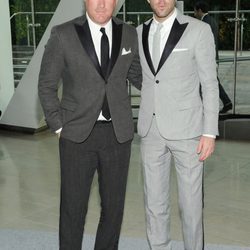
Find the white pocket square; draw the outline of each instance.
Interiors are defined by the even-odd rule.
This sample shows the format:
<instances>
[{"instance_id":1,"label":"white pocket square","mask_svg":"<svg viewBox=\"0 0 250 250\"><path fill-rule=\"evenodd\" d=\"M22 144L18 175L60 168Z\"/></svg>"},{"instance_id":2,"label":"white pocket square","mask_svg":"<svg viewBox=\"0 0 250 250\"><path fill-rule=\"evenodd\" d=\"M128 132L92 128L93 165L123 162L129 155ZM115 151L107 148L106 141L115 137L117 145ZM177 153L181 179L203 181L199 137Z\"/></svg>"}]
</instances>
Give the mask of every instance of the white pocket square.
<instances>
[{"instance_id":1,"label":"white pocket square","mask_svg":"<svg viewBox=\"0 0 250 250\"><path fill-rule=\"evenodd\" d=\"M174 51L172 52L177 52L186 51L189 49L187 48L177 48L172 50Z\"/></svg>"},{"instance_id":2,"label":"white pocket square","mask_svg":"<svg viewBox=\"0 0 250 250\"><path fill-rule=\"evenodd\" d=\"M131 53L131 49L130 47L127 51L126 48L123 48L122 50L122 54L120 55L126 55Z\"/></svg>"}]
</instances>

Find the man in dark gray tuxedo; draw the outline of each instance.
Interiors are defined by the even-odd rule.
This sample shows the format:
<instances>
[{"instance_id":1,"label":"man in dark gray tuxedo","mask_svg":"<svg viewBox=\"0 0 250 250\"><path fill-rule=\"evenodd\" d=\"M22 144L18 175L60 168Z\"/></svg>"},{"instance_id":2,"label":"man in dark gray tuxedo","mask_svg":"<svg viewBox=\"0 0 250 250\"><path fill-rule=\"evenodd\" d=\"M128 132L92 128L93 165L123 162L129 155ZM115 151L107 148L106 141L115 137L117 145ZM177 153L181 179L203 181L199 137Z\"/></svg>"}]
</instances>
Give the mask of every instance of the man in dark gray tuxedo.
<instances>
[{"instance_id":1,"label":"man in dark gray tuxedo","mask_svg":"<svg viewBox=\"0 0 250 250\"><path fill-rule=\"evenodd\" d=\"M210 25L212 32L214 36L216 51L216 58L217 64L219 64L218 41L219 34L218 33L218 26L215 20L212 16L210 16L208 12L209 6L207 2L203 1L197 1L194 6L194 16L202 21ZM220 111L221 114L225 113L233 108L232 103L229 97L220 82L219 78L217 77L219 85L219 96L223 104L223 108Z\"/></svg>"},{"instance_id":2,"label":"man in dark gray tuxedo","mask_svg":"<svg viewBox=\"0 0 250 250\"><path fill-rule=\"evenodd\" d=\"M185 250L203 250L202 186L203 178L203 162L213 153L215 145L215 138L218 133L218 122L219 102L215 55L215 47L213 35L209 26L205 23L184 15L175 8L175 0L148 0L154 14L152 19L138 27L139 43L139 51L143 73L143 80L141 92L141 101L138 122L138 133L141 137L141 151L144 179L144 186L147 227L147 234L151 250L172 250L170 231L170 189L171 157L174 161L178 185L178 198L182 224L182 228ZM203 93L202 100L200 94L200 85Z\"/></svg>"},{"instance_id":3,"label":"man in dark gray tuxedo","mask_svg":"<svg viewBox=\"0 0 250 250\"><path fill-rule=\"evenodd\" d=\"M142 79L138 51L138 44L136 30L132 27L111 16L116 6L116 0L85 0L86 10L86 15L82 16L53 28L43 56L39 80L39 94L48 126L60 136L59 143L61 171L60 237L60 250L81 250L82 239L91 185L95 171L98 171L99 190L101 201L101 214L96 237L95 250L117 250L123 214L126 185L131 146L134 130L132 114L127 88L127 79L140 89ZM63 88L62 99L58 100L58 81L62 79Z\"/></svg>"}]
</instances>

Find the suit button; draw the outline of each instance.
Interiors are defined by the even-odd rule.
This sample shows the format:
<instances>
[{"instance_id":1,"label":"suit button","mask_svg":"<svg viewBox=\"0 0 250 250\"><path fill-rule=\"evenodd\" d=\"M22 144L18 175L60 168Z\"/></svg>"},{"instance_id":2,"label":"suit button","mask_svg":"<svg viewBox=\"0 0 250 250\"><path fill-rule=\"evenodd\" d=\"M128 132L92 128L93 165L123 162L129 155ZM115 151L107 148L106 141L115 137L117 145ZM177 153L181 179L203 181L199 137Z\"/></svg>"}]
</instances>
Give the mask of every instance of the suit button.
<instances>
[{"instance_id":1,"label":"suit button","mask_svg":"<svg viewBox=\"0 0 250 250\"><path fill-rule=\"evenodd\" d=\"M159 80L156 80L157 85L159 82Z\"/></svg>"}]
</instances>

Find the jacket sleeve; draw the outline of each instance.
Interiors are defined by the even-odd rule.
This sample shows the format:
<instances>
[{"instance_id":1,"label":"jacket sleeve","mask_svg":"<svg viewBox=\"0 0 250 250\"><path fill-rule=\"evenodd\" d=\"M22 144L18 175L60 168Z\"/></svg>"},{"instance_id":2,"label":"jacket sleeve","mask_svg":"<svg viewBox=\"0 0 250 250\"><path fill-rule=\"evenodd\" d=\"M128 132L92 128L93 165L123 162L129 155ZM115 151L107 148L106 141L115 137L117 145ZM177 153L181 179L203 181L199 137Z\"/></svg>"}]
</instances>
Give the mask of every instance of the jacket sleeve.
<instances>
[{"instance_id":1,"label":"jacket sleeve","mask_svg":"<svg viewBox=\"0 0 250 250\"><path fill-rule=\"evenodd\" d=\"M58 92L59 84L64 67L64 58L62 46L57 31L56 27L54 27L51 32L51 35L45 48L45 51L42 59L39 77L38 89L38 93L40 100L45 116L46 121L51 130L55 131L62 127L62 122L60 113L60 102L58 96Z\"/></svg>"},{"instance_id":2,"label":"jacket sleeve","mask_svg":"<svg viewBox=\"0 0 250 250\"><path fill-rule=\"evenodd\" d=\"M205 24L202 28L200 32L199 39L196 43L195 54L198 70L201 87L203 106L203 134L218 135L218 124L219 102L219 95L217 75L216 67L215 54L215 44L213 35L209 25Z\"/></svg>"},{"instance_id":3,"label":"jacket sleeve","mask_svg":"<svg viewBox=\"0 0 250 250\"><path fill-rule=\"evenodd\" d=\"M138 45L138 40L137 33L135 30L135 34L134 34L136 38L135 41L135 52L132 63L129 69L128 74L128 79L137 89L141 90L142 84L142 70L139 56Z\"/></svg>"}]
</instances>

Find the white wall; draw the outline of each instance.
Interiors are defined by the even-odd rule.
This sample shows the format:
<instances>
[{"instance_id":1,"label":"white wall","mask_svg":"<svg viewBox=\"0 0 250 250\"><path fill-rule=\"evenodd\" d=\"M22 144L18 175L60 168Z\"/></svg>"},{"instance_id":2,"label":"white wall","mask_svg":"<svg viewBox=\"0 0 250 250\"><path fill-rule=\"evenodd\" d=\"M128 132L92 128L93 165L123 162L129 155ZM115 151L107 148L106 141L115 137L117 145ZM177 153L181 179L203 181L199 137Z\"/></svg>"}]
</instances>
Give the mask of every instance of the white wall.
<instances>
[{"instance_id":1,"label":"white wall","mask_svg":"<svg viewBox=\"0 0 250 250\"><path fill-rule=\"evenodd\" d=\"M9 5L9 1L7 0L0 0L0 110L2 113L2 115L5 111L9 102L13 95L14 91L14 84L13 73L12 58L11 37L10 26ZM2 117L3 116L0 116L0 121Z\"/></svg>"}]
</instances>

